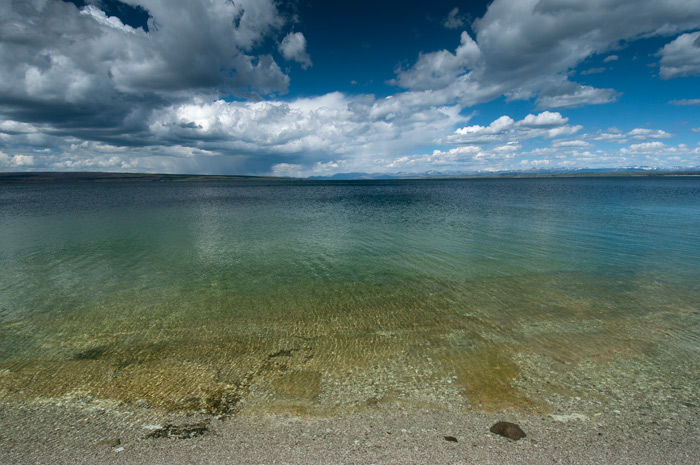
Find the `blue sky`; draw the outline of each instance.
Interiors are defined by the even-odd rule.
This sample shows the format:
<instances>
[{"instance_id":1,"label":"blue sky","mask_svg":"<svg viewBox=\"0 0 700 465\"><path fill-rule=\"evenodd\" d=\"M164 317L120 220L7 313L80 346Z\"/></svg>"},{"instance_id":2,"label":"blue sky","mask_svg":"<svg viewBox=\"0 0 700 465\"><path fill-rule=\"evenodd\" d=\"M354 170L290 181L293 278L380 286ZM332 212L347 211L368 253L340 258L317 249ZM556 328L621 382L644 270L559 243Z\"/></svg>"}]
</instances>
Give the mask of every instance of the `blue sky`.
<instances>
[{"instance_id":1,"label":"blue sky","mask_svg":"<svg viewBox=\"0 0 700 465\"><path fill-rule=\"evenodd\" d=\"M32 0L0 3L0 171L97 171L320 176L351 172L405 174L436 172L451 174L549 168L700 167L700 3L695 0L495 0L491 2L432 1L428 2L369 1L335 2L316 0Z\"/></svg>"}]
</instances>

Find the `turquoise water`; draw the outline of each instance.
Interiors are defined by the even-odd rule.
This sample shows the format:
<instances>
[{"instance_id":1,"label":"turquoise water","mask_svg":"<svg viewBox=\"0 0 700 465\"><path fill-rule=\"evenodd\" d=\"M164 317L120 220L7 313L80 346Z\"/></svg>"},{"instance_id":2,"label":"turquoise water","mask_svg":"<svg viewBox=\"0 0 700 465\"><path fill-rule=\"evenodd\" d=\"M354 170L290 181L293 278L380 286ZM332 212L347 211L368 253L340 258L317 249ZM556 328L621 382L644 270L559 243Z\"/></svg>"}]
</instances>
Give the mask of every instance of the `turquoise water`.
<instances>
[{"instance_id":1,"label":"turquoise water","mask_svg":"<svg viewBox=\"0 0 700 465\"><path fill-rule=\"evenodd\" d=\"M588 378L618 376L631 362L649 378L667 379L672 368L693 375L700 346L700 179L691 177L595 178L311 182L283 181L0 184L0 396L29 400L83 396L168 409L227 413L244 408L267 411L333 412L394 402L411 406L552 409L555 396L603 396L592 382L583 386L564 378L583 369ZM556 392L542 385L544 377L558 383Z\"/></svg>"}]
</instances>

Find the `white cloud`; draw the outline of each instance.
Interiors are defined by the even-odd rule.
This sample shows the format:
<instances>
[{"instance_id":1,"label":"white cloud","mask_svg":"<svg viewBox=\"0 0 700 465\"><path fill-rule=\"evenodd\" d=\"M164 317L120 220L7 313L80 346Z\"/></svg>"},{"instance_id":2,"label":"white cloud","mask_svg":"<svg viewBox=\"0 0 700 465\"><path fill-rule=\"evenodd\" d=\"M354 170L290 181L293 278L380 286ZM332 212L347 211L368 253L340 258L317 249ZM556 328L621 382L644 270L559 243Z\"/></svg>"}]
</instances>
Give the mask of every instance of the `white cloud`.
<instances>
[{"instance_id":1,"label":"white cloud","mask_svg":"<svg viewBox=\"0 0 700 465\"><path fill-rule=\"evenodd\" d=\"M432 97L440 100L445 93L455 94L455 88L460 86L467 91L458 92L462 104L484 102L504 94L511 100L536 98L539 108L563 108L614 102L620 95L613 89L599 89L570 81L567 74L587 58L595 54L607 53L618 48L621 42L657 35L667 35L696 28L700 19L700 3L693 0L679 0L672 3L640 0L573 2L569 0L494 0L483 17L475 20L472 26L477 36L469 47L475 51L470 60L462 61L446 50L421 54L413 67L398 70L394 83L413 91L433 90ZM618 55L609 55L605 62L615 61ZM449 85L457 81L459 86Z\"/></svg>"},{"instance_id":2,"label":"white cloud","mask_svg":"<svg viewBox=\"0 0 700 465\"><path fill-rule=\"evenodd\" d=\"M605 142L626 142L626 136L622 131L617 128L609 128L605 131L600 131L596 133L590 137L591 140Z\"/></svg>"},{"instance_id":3,"label":"white cloud","mask_svg":"<svg viewBox=\"0 0 700 465\"><path fill-rule=\"evenodd\" d=\"M559 140L552 143L552 147L559 148L587 148L593 145L583 140L575 140L563 141Z\"/></svg>"},{"instance_id":4,"label":"white cloud","mask_svg":"<svg viewBox=\"0 0 700 465\"><path fill-rule=\"evenodd\" d=\"M560 113L546 111L536 115L529 114L517 123L506 114L495 120L487 127L476 125L459 128L446 138L446 143L459 144L486 144L498 142L504 143L508 142L515 143L528 139L539 137L549 139L557 137L571 135L581 130L583 126L577 125L573 126L567 124L568 118L563 117Z\"/></svg>"},{"instance_id":5,"label":"white cloud","mask_svg":"<svg viewBox=\"0 0 700 465\"><path fill-rule=\"evenodd\" d=\"M305 155L314 163L314 156L332 156L342 154L350 156L379 155L405 150L413 145L434 139L466 119L459 115L459 107L439 107L418 109L409 107L391 107L391 112L384 108L392 99L376 100L370 96L349 97L337 92L314 98L298 99L290 102L274 101L252 102L201 101L168 107L155 114L150 125L151 131L160 138L191 143L202 149L232 151L243 154L275 154L293 156Z\"/></svg>"},{"instance_id":6,"label":"white cloud","mask_svg":"<svg viewBox=\"0 0 700 465\"><path fill-rule=\"evenodd\" d=\"M455 7L449 12L448 17L444 20L443 24L445 28L452 29L456 29L464 26L465 22L464 16L459 14L459 8Z\"/></svg>"},{"instance_id":7,"label":"white cloud","mask_svg":"<svg viewBox=\"0 0 700 465\"><path fill-rule=\"evenodd\" d=\"M1 151L0 152L0 166L7 167L13 169L20 169L29 167L34 165L34 157L31 155L18 154L14 155L9 155Z\"/></svg>"},{"instance_id":8,"label":"white cloud","mask_svg":"<svg viewBox=\"0 0 700 465\"><path fill-rule=\"evenodd\" d=\"M279 163L280 164L273 165L271 169L271 175L281 177L305 177L309 175L306 173L303 166L299 164Z\"/></svg>"},{"instance_id":9,"label":"white cloud","mask_svg":"<svg viewBox=\"0 0 700 465\"><path fill-rule=\"evenodd\" d=\"M666 132L662 130L656 130L644 128L636 128L630 131L629 131L627 135L634 140L664 139L672 137L672 134Z\"/></svg>"},{"instance_id":10,"label":"white cloud","mask_svg":"<svg viewBox=\"0 0 700 465\"><path fill-rule=\"evenodd\" d=\"M391 82L404 88L413 90L444 89L454 82L457 78L476 64L480 56L480 51L478 46L465 30L461 35L460 43L454 54L446 50L424 54L420 54L418 60L414 66L407 70L397 69L397 79Z\"/></svg>"},{"instance_id":11,"label":"white cloud","mask_svg":"<svg viewBox=\"0 0 700 465\"><path fill-rule=\"evenodd\" d=\"M619 95L614 89L601 89L566 81L561 84L545 88L540 93L537 99L537 105L541 108L568 108L586 105L610 103L616 101Z\"/></svg>"},{"instance_id":12,"label":"white cloud","mask_svg":"<svg viewBox=\"0 0 700 465\"><path fill-rule=\"evenodd\" d=\"M658 53L661 57L660 64L660 78L667 79L689 76L696 76L700 75L700 32L683 34L663 47Z\"/></svg>"},{"instance_id":13,"label":"white cloud","mask_svg":"<svg viewBox=\"0 0 700 465\"><path fill-rule=\"evenodd\" d=\"M656 152L663 149L668 148L664 143L656 141L657 142L648 142L633 144L626 148L622 148L621 151L623 153L645 153Z\"/></svg>"},{"instance_id":14,"label":"white cloud","mask_svg":"<svg viewBox=\"0 0 700 465\"><path fill-rule=\"evenodd\" d=\"M304 69L312 66L311 60L306 50L306 40L304 36L300 31L295 33L289 33L280 44L278 48L280 52L284 57L286 59L295 61L301 64Z\"/></svg>"},{"instance_id":15,"label":"white cloud","mask_svg":"<svg viewBox=\"0 0 700 465\"><path fill-rule=\"evenodd\" d=\"M105 12L92 5L88 5L80 11L80 14L89 16L99 23L105 26L116 29L121 32L130 33L136 33L135 29L122 23L121 20L115 17L108 17Z\"/></svg>"},{"instance_id":16,"label":"white cloud","mask_svg":"<svg viewBox=\"0 0 700 465\"><path fill-rule=\"evenodd\" d=\"M289 33L289 24L277 8L276 0L208 0L202 3L183 0L130 0L125 3L142 6L150 16L148 29L133 27L105 14L96 0L79 10L70 1L40 0L28 2L0 2L3 35L0 43L0 162L5 166L74 169L119 169L204 172L301 173L411 169L509 168L527 157L528 163L569 163L559 157L565 154L577 162L623 164L656 149L680 157L690 149L665 146L658 141L672 137L666 131L637 128L627 132L611 129L572 140L556 140L578 134L582 128L555 111L543 111L516 121L507 114L485 126L467 126L466 107L504 96L506 100L531 99L543 110L613 102L620 96L614 89L599 89L574 82L574 70L590 56L614 53L623 43L645 37L680 35L659 52L662 78L697 74L695 49L700 32L694 32L700 22L700 4L695 0L651 1L493 0L484 16L473 23L473 35L463 31L456 49L421 53L413 66L397 69L395 83L406 90L384 98L335 92L313 98L281 100L291 81L272 56L276 43L281 56L307 67L312 65L303 33ZM595 142L633 143L618 153L601 154L594 148ZM415 156L416 148L439 143L459 145ZM444 26L458 26L463 19L456 7L449 14ZM694 98L671 103L696 106ZM618 55L608 55L604 63L615 61Z\"/></svg>"},{"instance_id":17,"label":"white cloud","mask_svg":"<svg viewBox=\"0 0 700 465\"><path fill-rule=\"evenodd\" d=\"M529 127L546 127L561 126L568 122L569 118L563 117L560 113L556 112L545 111L536 115L529 114L517 124L520 126Z\"/></svg>"},{"instance_id":18,"label":"white cloud","mask_svg":"<svg viewBox=\"0 0 700 465\"><path fill-rule=\"evenodd\" d=\"M515 126L515 122L511 117L504 115L495 120L487 127L479 125L468 126L457 129L447 140L452 143L475 144L483 144L503 140L511 135L510 130Z\"/></svg>"},{"instance_id":19,"label":"white cloud","mask_svg":"<svg viewBox=\"0 0 700 465\"><path fill-rule=\"evenodd\" d=\"M700 99L681 99L679 100L672 100L668 102L671 104L681 106L688 106L695 105L700 106Z\"/></svg>"},{"instance_id":20,"label":"white cloud","mask_svg":"<svg viewBox=\"0 0 700 465\"><path fill-rule=\"evenodd\" d=\"M635 128L625 133L616 128L610 128L606 131L600 131L592 135L586 136L590 140L604 142L614 142L620 144L628 143L630 140L635 141L639 141L671 138L674 135L662 130L643 128Z\"/></svg>"},{"instance_id":21,"label":"white cloud","mask_svg":"<svg viewBox=\"0 0 700 465\"><path fill-rule=\"evenodd\" d=\"M546 131L543 135L544 138L550 139L563 136L569 136L574 134L580 131L584 127L580 125L570 126L572 125L566 125L564 126L556 127L548 129Z\"/></svg>"},{"instance_id":22,"label":"white cloud","mask_svg":"<svg viewBox=\"0 0 700 465\"><path fill-rule=\"evenodd\" d=\"M152 0L139 2L152 17L148 32L125 25L116 17L109 17L96 6L91 4L79 10L71 3L59 1L23 2L21 9L16 2L1 2L0 15L5 21L3 39L0 43L0 99L11 97L15 104L30 108L40 102L44 106L36 112L45 115L48 109L63 110L62 119L73 117L69 111L88 112L109 114L113 124L133 111L135 106L152 105L162 99L179 99L193 91L218 88L239 94L285 92L289 81L269 55L250 53L264 38L274 34L284 23L272 0L212 0L206 3L181 1ZM105 104L111 107L109 112L103 112Z\"/></svg>"}]
</instances>

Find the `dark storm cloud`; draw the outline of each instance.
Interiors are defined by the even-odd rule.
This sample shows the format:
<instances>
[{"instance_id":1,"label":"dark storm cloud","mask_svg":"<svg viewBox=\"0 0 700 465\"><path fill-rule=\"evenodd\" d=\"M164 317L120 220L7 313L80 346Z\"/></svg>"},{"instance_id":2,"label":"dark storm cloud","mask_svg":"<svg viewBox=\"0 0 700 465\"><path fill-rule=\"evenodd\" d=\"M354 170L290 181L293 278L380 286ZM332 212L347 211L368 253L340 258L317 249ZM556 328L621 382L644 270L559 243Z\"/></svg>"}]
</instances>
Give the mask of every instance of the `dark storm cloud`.
<instances>
[{"instance_id":1,"label":"dark storm cloud","mask_svg":"<svg viewBox=\"0 0 700 465\"><path fill-rule=\"evenodd\" d=\"M48 133L103 140L121 140L125 143L133 142L146 127L151 111L164 105L189 100L193 94L214 96L228 93L244 95L286 92L289 80L269 54L253 54L254 48L283 25L284 21L271 1L213 1L207 9L201 2L159 0L122 2L112 1L69 2L50 0L3 3L0 7L2 22L0 42L0 111L6 119L49 125Z\"/></svg>"}]
</instances>

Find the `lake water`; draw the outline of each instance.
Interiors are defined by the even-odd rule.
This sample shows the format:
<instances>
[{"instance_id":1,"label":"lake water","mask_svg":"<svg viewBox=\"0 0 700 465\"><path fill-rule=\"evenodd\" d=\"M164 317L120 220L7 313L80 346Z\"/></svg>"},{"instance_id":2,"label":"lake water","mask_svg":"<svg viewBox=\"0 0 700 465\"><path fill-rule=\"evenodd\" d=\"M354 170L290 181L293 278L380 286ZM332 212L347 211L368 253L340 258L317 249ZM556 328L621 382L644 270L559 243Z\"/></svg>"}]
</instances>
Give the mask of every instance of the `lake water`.
<instances>
[{"instance_id":1,"label":"lake water","mask_svg":"<svg viewBox=\"0 0 700 465\"><path fill-rule=\"evenodd\" d=\"M700 390L692 380L700 379L700 177L594 177L584 178L324 182L282 181L0 184L0 398L34 401L69 398L224 414L240 410L324 414L391 405L430 408L522 409L547 412L578 401L577 410L595 409L615 399L642 398L673 391L681 404L695 405Z\"/></svg>"}]
</instances>

